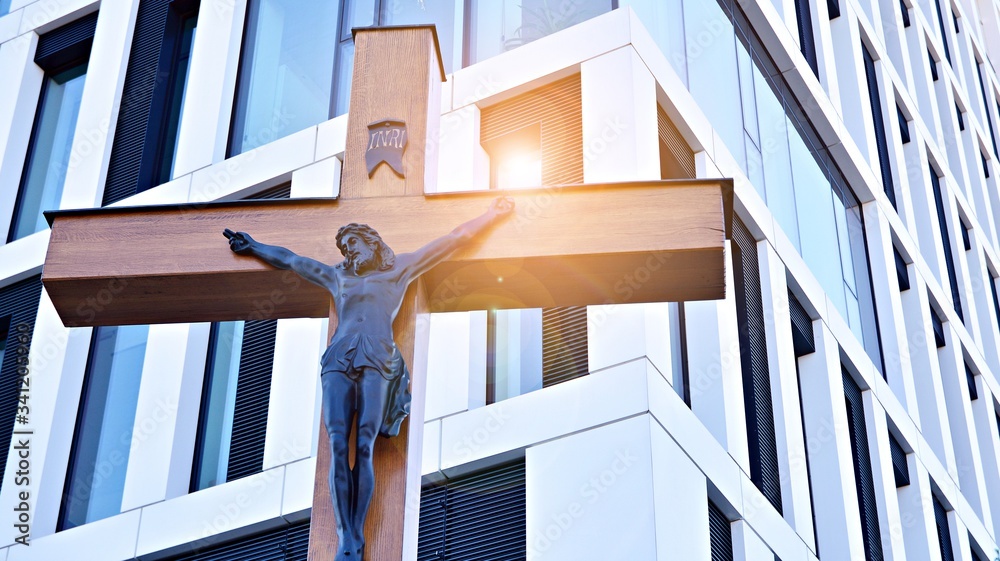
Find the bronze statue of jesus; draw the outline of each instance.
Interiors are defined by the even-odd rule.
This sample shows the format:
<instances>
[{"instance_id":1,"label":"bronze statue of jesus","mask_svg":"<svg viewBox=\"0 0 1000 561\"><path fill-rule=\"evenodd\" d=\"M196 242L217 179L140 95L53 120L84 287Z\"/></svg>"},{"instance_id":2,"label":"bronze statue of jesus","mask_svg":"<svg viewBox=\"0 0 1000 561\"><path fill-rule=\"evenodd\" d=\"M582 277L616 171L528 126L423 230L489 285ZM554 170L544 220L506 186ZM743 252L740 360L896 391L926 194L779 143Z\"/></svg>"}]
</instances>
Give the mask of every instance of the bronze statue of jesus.
<instances>
[{"instance_id":1,"label":"bronze statue of jesus","mask_svg":"<svg viewBox=\"0 0 1000 561\"><path fill-rule=\"evenodd\" d=\"M395 343L392 325L409 284L513 211L513 200L498 197L484 214L457 227L451 233L433 241L413 253L394 255L375 230L364 224L349 224L340 228L335 241L345 260L335 265L329 265L297 254L285 248L257 242L244 232L223 231L235 253L255 257L277 268L289 269L331 292L338 320L337 328L321 361L323 416L331 444L329 485L335 514L339 546L336 561L362 561L364 553L364 525L374 490L373 448L377 435L396 436L410 406L409 374ZM355 465L352 470L349 464L349 438L353 427L356 431Z\"/></svg>"}]
</instances>

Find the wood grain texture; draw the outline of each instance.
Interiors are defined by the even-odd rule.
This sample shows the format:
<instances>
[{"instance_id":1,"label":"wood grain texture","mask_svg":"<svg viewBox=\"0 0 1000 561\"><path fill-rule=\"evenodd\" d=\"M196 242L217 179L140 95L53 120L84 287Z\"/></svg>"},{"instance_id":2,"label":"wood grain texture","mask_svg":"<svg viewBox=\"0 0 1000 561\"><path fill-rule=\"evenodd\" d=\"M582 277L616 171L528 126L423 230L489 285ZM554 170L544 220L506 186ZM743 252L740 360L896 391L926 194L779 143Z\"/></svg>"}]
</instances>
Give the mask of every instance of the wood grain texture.
<instances>
[{"instance_id":1,"label":"wood grain texture","mask_svg":"<svg viewBox=\"0 0 1000 561\"><path fill-rule=\"evenodd\" d=\"M436 113L432 116L430 109L439 113L441 72L431 29L409 28L383 31L359 30L355 37L356 47L341 192L342 198L357 198L424 194L425 166L437 164L428 161L426 150L429 129L436 131ZM403 154L404 179L400 179L386 164L380 164L369 179L364 155L369 141L368 124L390 118L405 121L409 140Z\"/></svg>"},{"instance_id":2,"label":"wood grain texture","mask_svg":"<svg viewBox=\"0 0 1000 561\"><path fill-rule=\"evenodd\" d=\"M225 228L248 232L259 241L281 246L330 264L342 259L334 244L338 227L351 221L371 224L397 253L411 252L483 212L497 192L473 192L437 195L388 197L345 200L286 200L70 211L56 215L42 279L66 326L327 316L329 296L321 289L251 258L233 254L221 232ZM426 275L432 311L597 303L621 299L626 292L632 302L707 299L724 297L724 243L731 213L732 184L724 179L588 185L512 192L516 215L499 225L479 243L468 246ZM636 289L628 275L650 276Z\"/></svg>"}]
</instances>

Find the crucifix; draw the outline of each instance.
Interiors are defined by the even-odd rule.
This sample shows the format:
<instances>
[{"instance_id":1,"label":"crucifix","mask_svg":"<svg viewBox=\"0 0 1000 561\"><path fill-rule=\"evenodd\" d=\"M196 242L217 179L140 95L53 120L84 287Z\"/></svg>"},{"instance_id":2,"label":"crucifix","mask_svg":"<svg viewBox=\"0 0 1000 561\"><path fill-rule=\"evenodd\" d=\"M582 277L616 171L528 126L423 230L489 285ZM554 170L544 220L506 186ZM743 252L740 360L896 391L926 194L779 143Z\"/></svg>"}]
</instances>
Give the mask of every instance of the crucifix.
<instances>
[{"instance_id":1,"label":"crucifix","mask_svg":"<svg viewBox=\"0 0 1000 561\"><path fill-rule=\"evenodd\" d=\"M331 335L337 331L337 314L327 290L258 260L235 255L220 234L230 226L252 232L256 238L324 263L338 263L338 227L350 223L370 224L397 253L409 254L481 214L496 198L494 191L431 194L437 165L436 145L440 84L445 79L433 26L356 29L356 54L341 187L338 198L247 201L73 210L48 213L53 229L41 280L66 326L85 326L233 320L259 316L264 301L268 318L329 317ZM413 366L411 389L414 409L392 438L378 438L374 450L374 495L360 542L366 543L364 558L370 561L401 561L405 534L414 540L419 490L424 366L413 363L418 317L429 312L717 299L725 294L725 247L732 211L732 182L727 180L683 180L565 186L514 191L496 212L512 216L491 221L489 235L476 237L408 284L392 328L401 360ZM346 550L339 542L329 486L330 441L321 422L308 560L331 561ZM235 251L245 246L241 235L229 232ZM94 304L95 295L114 293Z\"/></svg>"}]
</instances>

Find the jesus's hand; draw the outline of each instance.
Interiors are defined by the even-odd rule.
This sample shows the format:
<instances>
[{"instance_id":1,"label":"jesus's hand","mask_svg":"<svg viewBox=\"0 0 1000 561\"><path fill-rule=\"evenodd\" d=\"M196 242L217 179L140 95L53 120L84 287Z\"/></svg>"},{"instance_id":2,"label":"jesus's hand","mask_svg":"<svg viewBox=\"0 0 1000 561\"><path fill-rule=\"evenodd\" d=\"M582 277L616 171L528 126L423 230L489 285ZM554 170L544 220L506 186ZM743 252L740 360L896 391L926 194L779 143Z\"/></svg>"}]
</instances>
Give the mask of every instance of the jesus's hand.
<instances>
[{"instance_id":1,"label":"jesus's hand","mask_svg":"<svg viewBox=\"0 0 1000 561\"><path fill-rule=\"evenodd\" d=\"M252 253L252 247L255 242L246 232L234 232L227 228L223 233L229 240L230 247L233 252L243 255Z\"/></svg>"}]
</instances>

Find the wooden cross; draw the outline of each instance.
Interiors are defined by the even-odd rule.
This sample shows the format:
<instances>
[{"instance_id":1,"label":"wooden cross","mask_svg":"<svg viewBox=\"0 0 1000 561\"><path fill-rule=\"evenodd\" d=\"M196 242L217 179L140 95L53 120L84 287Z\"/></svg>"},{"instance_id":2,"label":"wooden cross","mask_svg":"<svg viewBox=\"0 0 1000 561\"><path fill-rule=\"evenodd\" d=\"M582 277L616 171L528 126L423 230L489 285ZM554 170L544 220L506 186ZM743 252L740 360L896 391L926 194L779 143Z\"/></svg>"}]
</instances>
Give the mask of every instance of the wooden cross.
<instances>
[{"instance_id":1,"label":"wooden cross","mask_svg":"<svg viewBox=\"0 0 1000 561\"><path fill-rule=\"evenodd\" d=\"M50 213L52 232L42 280L65 325L80 326L216 321L254 318L329 317L335 322L327 292L259 262L233 255L221 233L227 226L248 231L261 240L331 264L341 260L333 239L339 226L350 222L369 223L397 253L410 252L484 211L497 193L424 194L436 168L435 143L443 72L432 25L357 30L354 75L341 189L338 199L300 199L77 210ZM412 368L417 315L428 312L638 302L680 301L723 298L725 289L724 246L731 218L732 184L725 179L570 186L513 192L516 215L412 284L394 326L398 347ZM398 437L380 440L375 453L377 484L366 530L368 561L401 561L404 515L407 493L412 503L419 493L420 461L407 463L407 456L420 458L424 374L418 364L412 371L414 411ZM336 548L336 535L327 481L330 445L321 425L310 538L310 561L332 561ZM370 177L364 160L371 143L368 125L384 120L404 121L407 129L402 178L387 165L378 165Z\"/></svg>"}]
</instances>

